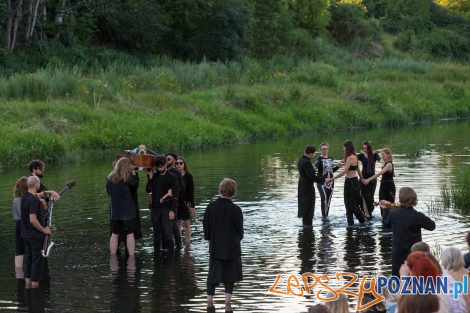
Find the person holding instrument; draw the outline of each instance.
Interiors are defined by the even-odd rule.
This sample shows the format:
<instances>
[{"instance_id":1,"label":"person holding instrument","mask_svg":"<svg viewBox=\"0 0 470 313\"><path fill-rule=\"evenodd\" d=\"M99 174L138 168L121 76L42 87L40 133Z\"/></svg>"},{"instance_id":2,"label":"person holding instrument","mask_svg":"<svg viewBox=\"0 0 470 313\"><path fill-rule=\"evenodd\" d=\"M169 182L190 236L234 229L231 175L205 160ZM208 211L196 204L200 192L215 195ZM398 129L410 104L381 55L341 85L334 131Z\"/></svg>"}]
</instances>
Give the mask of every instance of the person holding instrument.
<instances>
[{"instance_id":1,"label":"person holding instrument","mask_svg":"<svg viewBox=\"0 0 470 313\"><path fill-rule=\"evenodd\" d=\"M179 219L183 220L183 224L185 233L185 241L186 247L190 245L191 234L190 221L190 215L194 216L195 212L194 197L194 184L193 177L189 171L185 158L179 156L176 162L176 167L183 179L185 187L185 191L181 192L178 198L178 213L177 215Z\"/></svg>"},{"instance_id":2,"label":"person holding instrument","mask_svg":"<svg viewBox=\"0 0 470 313\"><path fill-rule=\"evenodd\" d=\"M37 192L37 196L41 199L45 199L45 201L41 201L41 203L46 210L47 206L47 203L48 197L52 197L52 201L57 202L60 200L60 196L57 192L52 190L48 190L45 185L43 185L41 181L40 186L40 187ZM33 160L29 162L28 167L30 172L32 176L36 176L40 179L44 178L45 170L45 163L41 160Z\"/></svg>"},{"instance_id":3,"label":"person holding instrument","mask_svg":"<svg viewBox=\"0 0 470 313\"><path fill-rule=\"evenodd\" d=\"M24 271L25 283L25 288L38 288L42 269L43 259L41 255L41 251L45 235L51 235L51 231L49 227L46 227L46 218L45 220L46 211L41 208L37 195L37 191L40 187L40 179L36 176L30 176L27 180L28 191L21 196L21 235L25 243L25 267Z\"/></svg>"},{"instance_id":4,"label":"person holding instrument","mask_svg":"<svg viewBox=\"0 0 470 313\"><path fill-rule=\"evenodd\" d=\"M366 179L363 179L363 184L367 185L372 181L374 181L377 177L382 176L379 192L379 201L385 200L394 204L396 195L396 189L394 181L394 172L393 157L390 148L383 148L381 151L381 157L384 162L382 170L378 173ZM382 221L385 221L389 213L389 208L381 206Z\"/></svg>"},{"instance_id":5,"label":"person holding instrument","mask_svg":"<svg viewBox=\"0 0 470 313\"><path fill-rule=\"evenodd\" d=\"M325 182L329 183L345 175L346 175L344 186L344 206L345 204L348 227L352 227L354 224L353 214L363 226L366 224L365 218L360 207L361 196L360 193L360 185L358 177L358 160L353 142L348 140L343 143L344 157L344 162L345 164L343 170L333 178L327 178Z\"/></svg>"}]
</instances>

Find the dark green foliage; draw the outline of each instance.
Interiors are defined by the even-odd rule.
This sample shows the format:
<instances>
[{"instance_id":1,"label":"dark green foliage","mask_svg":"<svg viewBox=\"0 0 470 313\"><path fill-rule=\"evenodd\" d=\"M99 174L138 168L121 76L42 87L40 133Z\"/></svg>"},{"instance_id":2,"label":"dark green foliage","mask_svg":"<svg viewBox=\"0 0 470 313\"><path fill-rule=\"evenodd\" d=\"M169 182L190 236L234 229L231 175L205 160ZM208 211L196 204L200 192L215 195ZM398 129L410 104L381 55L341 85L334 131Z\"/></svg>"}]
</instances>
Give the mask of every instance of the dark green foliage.
<instances>
[{"instance_id":1,"label":"dark green foliage","mask_svg":"<svg viewBox=\"0 0 470 313\"><path fill-rule=\"evenodd\" d=\"M243 56L245 40L250 23L250 12L243 2L239 0L221 0L212 8L212 12L208 19L205 31L198 34L195 39L195 58L200 59L205 57L211 60L230 60L239 59Z\"/></svg>"},{"instance_id":2,"label":"dark green foliage","mask_svg":"<svg viewBox=\"0 0 470 313\"><path fill-rule=\"evenodd\" d=\"M432 0L397 0L393 1L388 1L384 18L382 20L382 25L385 30L392 33L397 33L401 31L410 30L410 29L419 32L427 31L432 28L431 13Z\"/></svg>"},{"instance_id":3,"label":"dark green foliage","mask_svg":"<svg viewBox=\"0 0 470 313\"><path fill-rule=\"evenodd\" d=\"M433 30L433 31L423 35L422 40L423 48L431 53L436 56L445 58L465 60L470 60L470 38L463 36L456 31L450 29L444 28L437 28Z\"/></svg>"},{"instance_id":4,"label":"dark green foliage","mask_svg":"<svg viewBox=\"0 0 470 313\"><path fill-rule=\"evenodd\" d=\"M346 4L335 2L330 8L331 18L328 29L332 37L342 45L351 45L356 39L365 40L369 40L378 37L377 31L371 21L367 20L363 9L359 6L351 4Z\"/></svg>"},{"instance_id":5,"label":"dark green foliage","mask_svg":"<svg viewBox=\"0 0 470 313\"><path fill-rule=\"evenodd\" d=\"M317 36L324 33L325 29L329 22L328 0L295 0L290 3L290 10L292 11L293 21L295 26L307 30L312 36Z\"/></svg>"}]
</instances>

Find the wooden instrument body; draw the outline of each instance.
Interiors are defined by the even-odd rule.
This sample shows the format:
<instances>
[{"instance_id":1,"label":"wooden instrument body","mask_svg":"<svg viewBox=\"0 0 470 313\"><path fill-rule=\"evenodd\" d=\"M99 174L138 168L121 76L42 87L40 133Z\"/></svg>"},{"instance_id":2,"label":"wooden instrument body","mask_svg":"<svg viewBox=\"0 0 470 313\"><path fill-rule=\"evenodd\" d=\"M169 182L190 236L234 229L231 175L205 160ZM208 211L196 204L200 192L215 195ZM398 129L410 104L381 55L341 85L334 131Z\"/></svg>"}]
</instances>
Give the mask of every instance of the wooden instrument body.
<instances>
[{"instance_id":1,"label":"wooden instrument body","mask_svg":"<svg viewBox=\"0 0 470 313\"><path fill-rule=\"evenodd\" d=\"M123 157L130 159L132 164L137 167L142 168L153 168L155 163L156 157L155 155L143 154L118 154L116 158L117 160Z\"/></svg>"}]
</instances>

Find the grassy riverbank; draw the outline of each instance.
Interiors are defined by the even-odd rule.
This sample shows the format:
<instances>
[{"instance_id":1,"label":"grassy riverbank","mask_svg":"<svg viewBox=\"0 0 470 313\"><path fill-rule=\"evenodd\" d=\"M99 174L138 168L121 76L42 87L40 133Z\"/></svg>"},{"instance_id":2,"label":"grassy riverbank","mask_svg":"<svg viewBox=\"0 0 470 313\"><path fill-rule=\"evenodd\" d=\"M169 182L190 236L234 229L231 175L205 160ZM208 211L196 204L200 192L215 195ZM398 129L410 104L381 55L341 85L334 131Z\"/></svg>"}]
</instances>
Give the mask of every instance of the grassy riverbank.
<instances>
[{"instance_id":1,"label":"grassy riverbank","mask_svg":"<svg viewBox=\"0 0 470 313\"><path fill-rule=\"evenodd\" d=\"M254 137L269 137L293 133L331 131L365 127L387 127L421 121L470 116L470 66L454 63L440 63L393 57L375 61L357 59L351 54L326 53L323 60L317 62L286 57L275 58L265 61L247 60L230 63L188 63L166 59L154 60L151 66L117 64L90 72L81 69L56 66L29 73L0 78L1 125L0 162L2 166L23 164L32 158L42 158L52 162L84 161L96 154L115 152L144 143L158 151L204 148L221 144L244 142Z\"/></svg>"}]
</instances>

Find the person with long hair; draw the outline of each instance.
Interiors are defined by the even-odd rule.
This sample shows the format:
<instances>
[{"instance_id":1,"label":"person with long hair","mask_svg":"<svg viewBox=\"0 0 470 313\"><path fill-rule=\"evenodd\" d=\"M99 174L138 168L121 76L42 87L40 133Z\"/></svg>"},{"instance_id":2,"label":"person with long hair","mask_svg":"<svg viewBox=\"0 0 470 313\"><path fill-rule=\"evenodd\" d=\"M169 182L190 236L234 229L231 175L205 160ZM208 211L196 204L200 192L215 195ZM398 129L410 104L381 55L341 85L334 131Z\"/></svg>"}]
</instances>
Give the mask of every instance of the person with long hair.
<instances>
[{"instance_id":1,"label":"person with long hair","mask_svg":"<svg viewBox=\"0 0 470 313\"><path fill-rule=\"evenodd\" d=\"M204 238L209 241L209 268L207 282L207 296L208 306L212 306L216 287L219 283L223 283L225 288L225 299L226 309L230 307L231 299L235 282L243 280L241 257L241 247L240 243L244 235L243 220L243 216L241 208L232 202L232 198L236 192L237 188L237 183L228 177L220 181L219 188L220 197L208 205L205 212L203 222Z\"/></svg>"},{"instance_id":2,"label":"person with long hair","mask_svg":"<svg viewBox=\"0 0 470 313\"><path fill-rule=\"evenodd\" d=\"M16 181L15 186L13 190L13 197L12 208L13 218L15 222L15 271L17 274L17 278L23 278L23 265L25 250L25 245L24 241L21 236L21 196L28 191L27 182L27 177L23 176Z\"/></svg>"},{"instance_id":3,"label":"person with long hair","mask_svg":"<svg viewBox=\"0 0 470 313\"><path fill-rule=\"evenodd\" d=\"M435 287L437 283L437 277L441 277L438 269L432 260L428 256L425 252L416 251L409 254L407 258L405 263L401 266L400 271L400 276L402 277L406 276L423 277L425 283L430 276L434 282ZM416 310L408 312L425 312L450 313L448 304L447 295L445 294L437 294L438 302L438 308L425 311L418 311ZM409 295L402 295L398 302L398 312L402 313L402 309L400 309L400 302L404 301L403 298ZM413 288L410 285L409 288Z\"/></svg>"},{"instance_id":4,"label":"person with long hair","mask_svg":"<svg viewBox=\"0 0 470 313\"><path fill-rule=\"evenodd\" d=\"M135 239L134 235L135 227L136 209L131 190L137 188L139 183L135 173L135 168L131 163L130 159L123 157L116 162L113 169L106 178L106 189L110 199L111 207L111 224L112 232L109 243L111 256L117 253L118 245L118 238L120 234L126 236L126 245L129 256L134 255L135 249Z\"/></svg>"},{"instance_id":5,"label":"person with long hair","mask_svg":"<svg viewBox=\"0 0 470 313\"><path fill-rule=\"evenodd\" d=\"M195 214L194 193L194 184L193 177L188 168L187 163L184 157L179 156L176 161L176 167L179 172L183 178L185 189L180 194L178 198L178 210L177 217L183 221L183 225L185 233L185 243L187 247L190 243L191 236L190 219L190 215Z\"/></svg>"},{"instance_id":6,"label":"person with long hair","mask_svg":"<svg viewBox=\"0 0 470 313\"><path fill-rule=\"evenodd\" d=\"M372 181L374 181L377 177L382 176L379 191L379 201L384 200L393 203L395 202L396 194L396 189L394 181L394 174L393 156L391 150L388 148L383 148L381 151L381 157L384 162L383 167L381 171L368 178L363 180L364 185L368 185ZM385 207L381 206L381 210L382 220L383 221L387 218L390 209Z\"/></svg>"},{"instance_id":7,"label":"person with long hair","mask_svg":"<svg viewBox=\"0 0 470 313\"><path fill-rule=\"evenodd\" d=\"M346 175L344 186L344 201L346 212L348 227L354 226L354 221L353 214L363 226L366 222L360 206L361 195L360 194L360 183L358 177L358 160L353 142L348 140L343 143L344 157L343 162L345 163L342 171L331 179L326 179L327 183Z\"/></svg>"},{"instance_id":8,"label":"person with long hair","mask_svg":"<svg viewBox=\"0 0 470 313\"><path fill-rule=\"evenodd\" d=\"M414 209L418 202L417 196L414 190L408 187L404 187L399 190L399 196L400 206L393 209L384 222L384 226L388 228L392 227L392 275L398 276L400 268L404 261L410 253L411 248L413 244L422 241L421 230L423 228L432 231L436 227L435 222L428 217Z\"/></svg>"},{"instance_id":9,"label":"person with long hair","mask_svg":"<svg viewBox=\"0 0 470 313\"><path fill-rule=\"evenodd\" d=\"M333 164L333 158L328 155L329 146L328 143L322 143L320 146L321 155L317 158L314 164L314 168L316 168L319 176L323 176L325 178L332 178L334 172L338 170L339 166ZM319 192L321 199L321 210L323 218L327 218L329 214L330 205L334 186L334 183L328 183L330 184L322 183L317 183L317 188Z\"/></svg>"},{"instance_id":10,"label":"person with long hair","mask_svg":"<svg viewBox=\"0 0 470 313\"><path fill-rule=\"evenodd\" d=\"M454 290L456 282L460 282L463 285L466 279L464 278L470 273L464 267L464 260L463 256L461 252L458 248L454 247L450 247L445 249L442 253L440 258L442 266L445 270L443 276L448 278L447 280L448 286L448 290ZM454 299L453 295L448 295L448 302L450 310L454 313L465 313L470 311L470 294L463 294L458 297L458 299ZM464 286L464 290L469 288L470 284L467 277L467 284L466 289Z\"/></svg>"},{"instance_id":11,"label":"person with long hair","mask_svg":"<svg viewBox=\"0 0 470 313\"><path fill-rule=\"evenodd\" d=\"M361 191L362 199L361 203L363 211L368 218L371 218L374 208L374 196L376 188L377 183L377 179L371 180L368 184L364 184L364 180L369 178L375 174L375 163L381 159L378 153L373 151L372 147L371 142L366 140L362 142L362 152L358 156L358 160L362 165L362 169L358 172L360 177L361 183Z\"/></svg>"},{"instance_id":12,"label":"person with long hair","mask_svg":"<svg viewBox=\"0 0 470 313\"><path fill-rule=\"evenodd\" d=\"M409 294L401 296L398 305L398 313L438 313L440 308L438 296L433 294Z\"/></svg>"},{"instance_id":13,"label":"person with long hair","mask_svg":"<svg viewBox=\"0 0 470 313\"><path fill-rule=\"evenodd\" d=\"M348 300L346 295L342 293L338 293L338 299L331 301L329 301L325 302L325 306L332 312L339 313L350 313ZM327 294L327 298L333 298L334 296L332 292L328 292Z\"/></svg>"}]
</instances>

